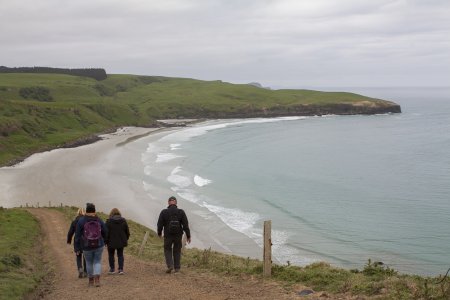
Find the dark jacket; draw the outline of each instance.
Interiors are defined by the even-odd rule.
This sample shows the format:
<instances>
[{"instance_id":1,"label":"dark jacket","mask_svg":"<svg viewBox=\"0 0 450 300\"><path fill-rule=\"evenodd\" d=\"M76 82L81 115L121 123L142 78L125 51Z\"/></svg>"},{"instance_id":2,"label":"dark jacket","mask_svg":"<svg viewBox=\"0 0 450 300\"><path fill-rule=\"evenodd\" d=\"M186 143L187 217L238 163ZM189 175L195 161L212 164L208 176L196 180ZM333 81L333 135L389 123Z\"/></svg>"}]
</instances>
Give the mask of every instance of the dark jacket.
<instances>
[{"instance_id":1,"label":"dark jacket","mask_svg":"<svg viewBox=\"0 0 450 300\"><path fill-rule=\"evenodd\" d=\"M115 215L110 218L106 220L106 225L108 232L105 241L109 248L114 248L114 249L126 247L130 234L129 228L126 219L119 215Z\"/></svg>"},{"instance_id":2,"label":"dark jacket","mask_svg":"<svg viewBox=\"0 0 450 300\"><path fill-rule=\"evenodd\" d=\"M74 236L76 229L76 225L78 221L81 217L82 216L77 216L72 222L70 226L69 230L67 234L67 244L71 244L73 236ZM74 250L75 248L75 242L74 244Z\"/></svg>"},{"instance_id":3,"label":"dark jacket","mask_svg":"<svg viewBox=\"0 0 450 300\"><path fill-rule=\"evenodd\" d=\"M182 209L178 209L176 205L170 205L169 207L161 211L161 212L158 219L157 226L157 232L158 236L162 235L163 228L164 230L164 236L168 236L171 235L168 230L168 225L170 221L170 217L174 214L179 216L179 219L182 229L181 233L179 234L181 238L183 231L186 233L187 238L191 238L190 231L187 217L185 213Z\"/></svg>"},{"instance_id":4,"label":"dark jacket","mask_svg":"<svg viewBox=\"0 0 450 300\"><path fill-rule=\"evenodd\" d=\"M103 242L107 235L107 229L104 222L97 216L93 216L85 215L79 219L76 225L75 238L74 243L75 251L77 251L84 250L82 251L90 250L94 250L90 248L85 248L83 245L82 239L84 224L89 221L97 219L100 223L101 227L101 237L99 242L99 246L96 248L104 247L105 243Z\"/></svg>"}]
</instances>

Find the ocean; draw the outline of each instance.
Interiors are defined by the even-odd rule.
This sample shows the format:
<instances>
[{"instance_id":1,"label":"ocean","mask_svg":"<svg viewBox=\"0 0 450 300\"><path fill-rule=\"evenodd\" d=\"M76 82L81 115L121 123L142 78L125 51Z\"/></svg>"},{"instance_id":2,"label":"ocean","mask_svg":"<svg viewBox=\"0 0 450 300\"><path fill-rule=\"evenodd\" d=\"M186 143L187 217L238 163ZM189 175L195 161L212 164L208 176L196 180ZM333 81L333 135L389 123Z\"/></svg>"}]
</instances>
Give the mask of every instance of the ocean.
<instances>
[{"instance_id":1,"label":"ocean","mask_svg":"<svg viewBox=\"0 0 450 300\"><path fill-rule=\"evenodd\" d=\"M334 266L350 269L362 269L369 259L379 261L400 272L434 276L445 273L450 266L450 118L450 88L347 88L342 90L393 101L401 105L403 113L378 115L292 117L265 119L213 120L178 130L146 145L142 152L145 189L149 191L156 185L169 191L178 198L180 203L187 202L199 209L186 212L201 215L236 231L262 247L263 221L272 220L273 259L280 264L304 265L323 260ZM222 238L219 234L214 237L220 242ZM231 246L222 241L223 247Z\"/></svg>"}]
</instances>

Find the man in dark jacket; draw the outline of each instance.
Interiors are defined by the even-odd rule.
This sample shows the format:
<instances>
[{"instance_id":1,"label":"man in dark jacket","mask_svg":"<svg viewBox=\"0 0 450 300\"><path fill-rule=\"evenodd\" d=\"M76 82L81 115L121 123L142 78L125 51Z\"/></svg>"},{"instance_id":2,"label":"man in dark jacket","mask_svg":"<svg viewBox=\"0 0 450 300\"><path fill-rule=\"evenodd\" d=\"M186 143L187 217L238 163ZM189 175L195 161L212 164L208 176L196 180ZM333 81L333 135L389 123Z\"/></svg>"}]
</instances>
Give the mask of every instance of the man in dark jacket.
<instances>
[{"instance_id":1,"label":"man in dark jacket","mask_svg":"<svg viewBox=\"0 0 450 300\"><path fill-rule=\"evenodd\" d=\"M157 224L157 232L159 237L162 237L162 233L164 228L164 252L167 268L167 273L171 273L174 268L176 273L180 271L180 265L183 231L186 233L187 243L191 243L191 236L187 217L184 211L177 207L177 199L172 196L168 200L168 207L161 211Z\"/></svg>"}]
</instances>

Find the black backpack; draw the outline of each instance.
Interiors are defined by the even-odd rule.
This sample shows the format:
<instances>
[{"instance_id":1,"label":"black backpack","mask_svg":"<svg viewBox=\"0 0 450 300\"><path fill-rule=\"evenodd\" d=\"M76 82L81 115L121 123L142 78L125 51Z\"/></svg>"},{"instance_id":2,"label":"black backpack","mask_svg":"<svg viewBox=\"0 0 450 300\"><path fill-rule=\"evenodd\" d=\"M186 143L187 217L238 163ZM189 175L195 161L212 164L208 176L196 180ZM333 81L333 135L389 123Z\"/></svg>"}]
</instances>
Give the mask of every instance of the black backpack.
<instances>
[{"instance_id":1,"label":"black backpack","mask_svg":"<svg viewBox=\"0 0 450 300\"><path fill-rule=\"evenodd\" d=\"M174 235L176 235L182 233L181 220L180 213L178 209L177 208L176 212L172 213L169 217L168 230L169 234Z\"/></svg>"}]
</instances>

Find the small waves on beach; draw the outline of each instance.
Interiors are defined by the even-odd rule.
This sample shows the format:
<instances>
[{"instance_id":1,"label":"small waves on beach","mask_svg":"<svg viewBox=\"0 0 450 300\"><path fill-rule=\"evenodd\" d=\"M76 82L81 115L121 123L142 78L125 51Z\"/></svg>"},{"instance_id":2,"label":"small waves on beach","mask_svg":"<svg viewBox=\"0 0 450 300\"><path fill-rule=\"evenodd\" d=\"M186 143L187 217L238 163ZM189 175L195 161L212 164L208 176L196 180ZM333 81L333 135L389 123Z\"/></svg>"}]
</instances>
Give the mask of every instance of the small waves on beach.
<instances>
[{"instance_id":1,"label":"small waves on beach","mask_svg":"<svg viewBox=\"0 0 450 300\"><path fill-rule=\"evenodd\" d=\"M197 186L202 187L211 183L212 181L212 180L200 177L199 175L195 175L194 178L194 182Z\"/></svg>"},{"instance_id":2,"label":"small waves on beach","mask_svg":"<svg viewBox=\"0 0 450 300\"><path fill-rule=\"evenodd\" d=\"M143 164L144 176L143 184L144 188L152 199L156 198L153 192L157 186L173 193L178 197L195 205L201 209L195 211L204 219L216 218L215 226L221 223L235 231L246 236L262 248L263 244L262 229L263 216L258 213L238 206L232 207L223 204L219 195L214 196L214 187L216 182L208 177L203 168L196 169L195 166L189 165L189 159L184 150L191 138L197 138L209 132L232 126L237 127L247 124L256 124L300 120L307 117L282 117L284 118L213 121L182 129L177 130L149 143L146 150L142 155L141 160ZM274 259L281 261L293 260L289 258L297 249L286 246L289 235L287 231L273 230L272 237L274 244L274 251L283 254ZM224 250L229 248L223 243L220 236L216 236L217 244L223 244ZM253 250L256 258L261 250ZM299 259L298 263L305 263L305 259ZM213 230L206 228L202 230ZM234 253L240 255L242 253Z\"/></svg>"}]
</instances>

